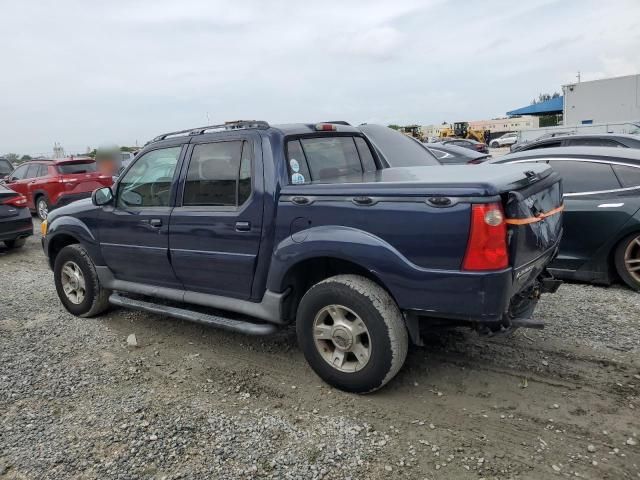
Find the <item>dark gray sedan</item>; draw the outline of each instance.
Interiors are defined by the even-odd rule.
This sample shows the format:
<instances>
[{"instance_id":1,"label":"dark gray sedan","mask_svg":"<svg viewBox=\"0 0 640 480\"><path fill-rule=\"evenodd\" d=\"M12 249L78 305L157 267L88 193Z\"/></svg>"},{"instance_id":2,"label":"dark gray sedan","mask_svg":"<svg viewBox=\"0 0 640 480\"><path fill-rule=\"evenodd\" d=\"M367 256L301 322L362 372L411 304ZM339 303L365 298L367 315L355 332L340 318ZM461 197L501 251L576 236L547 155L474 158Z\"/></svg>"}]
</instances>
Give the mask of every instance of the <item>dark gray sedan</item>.
<instances>
[{"instance_id":1,"label":"dark gray sedan","mask_svg":"<svg viewBox=\"0 0 640 480\"><path fill-rule=\"evenodd\" d=\"M611 283L617 276L633 289L640 291L640 150L628 148L611 148L564 147L540 149L510 154L487 163L546 163L562 176L564 196L564 232L558 256L549 268L557 277L597 283Z\"/></svg>"}]
</instances>

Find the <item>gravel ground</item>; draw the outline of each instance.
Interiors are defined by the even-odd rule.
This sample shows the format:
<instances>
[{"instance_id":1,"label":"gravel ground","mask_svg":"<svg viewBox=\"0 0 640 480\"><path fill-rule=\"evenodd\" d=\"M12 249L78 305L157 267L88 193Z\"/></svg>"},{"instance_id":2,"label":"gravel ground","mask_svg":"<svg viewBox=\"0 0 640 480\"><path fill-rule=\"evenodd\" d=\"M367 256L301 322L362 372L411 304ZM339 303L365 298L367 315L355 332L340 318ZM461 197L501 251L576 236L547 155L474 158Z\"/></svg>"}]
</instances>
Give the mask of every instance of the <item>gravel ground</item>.
<instances>
[{"instance_id":1,"label":"gravel ground","mask_svg":"<svg viewBox=\"0 0 640 480\"><path fill-rule=\"evenodd\" d=\"M605 288L565 283L556 295L545 295L536 314L549 322L545 331L519 331L511 336L484 338L463 330L429 336L426 348L411 348L405 368L384 390L369 396L347 395L322 384L305 363L291 329L268 338L251 338L144 313L114 309L98 319L84 320L67 314L59 303L36 236L21 251L0 250L0 479L352 478L487 479L580 477L594 479L640 479L640 295L620 287ZM128 346L126 338L135 333L138 347Z\"/></svg>"}]
</instances>

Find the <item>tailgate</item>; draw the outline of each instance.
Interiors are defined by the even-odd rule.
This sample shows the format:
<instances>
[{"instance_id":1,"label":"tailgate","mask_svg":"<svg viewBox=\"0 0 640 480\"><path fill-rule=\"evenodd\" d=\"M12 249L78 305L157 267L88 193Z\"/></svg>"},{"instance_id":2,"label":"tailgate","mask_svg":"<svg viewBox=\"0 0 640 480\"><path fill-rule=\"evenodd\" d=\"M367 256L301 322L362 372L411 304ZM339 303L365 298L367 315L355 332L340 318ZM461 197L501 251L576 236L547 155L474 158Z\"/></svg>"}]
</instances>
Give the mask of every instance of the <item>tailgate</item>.
<instances>
[{"instance_id":1,"label":"tailgate","mask_svg":"<svg viewBox=\"0 0 640 480\"><path fill-rule=\"evenodd\" d=\"M508 236L510 260L517 279L529 272L545 266L552 259L562 234L562 188L560 175L553 172L541 180L524 188L507 192L504 206L508 225ZM543 261L544 265L537 265Z\"/></svg>"}]
</instances>

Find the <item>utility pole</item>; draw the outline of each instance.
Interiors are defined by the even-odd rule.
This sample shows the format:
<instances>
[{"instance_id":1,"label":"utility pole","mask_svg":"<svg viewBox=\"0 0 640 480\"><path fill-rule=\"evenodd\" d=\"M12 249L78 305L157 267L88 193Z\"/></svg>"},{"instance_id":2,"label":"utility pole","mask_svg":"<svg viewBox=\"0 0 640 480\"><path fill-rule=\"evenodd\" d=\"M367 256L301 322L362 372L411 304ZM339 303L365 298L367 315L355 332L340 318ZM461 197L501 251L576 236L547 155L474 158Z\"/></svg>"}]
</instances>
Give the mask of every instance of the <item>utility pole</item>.
<instances>
[{"instance_id":1,"label":"utility pole","mask_svg":"<svg viewBox=\"0 0 640 480\"><path fill-rule=\"evenodd\" d=\"M579 70L577 73L577 82L580 83L581 79L581 74Z\"/></svg>"}]
</instances>

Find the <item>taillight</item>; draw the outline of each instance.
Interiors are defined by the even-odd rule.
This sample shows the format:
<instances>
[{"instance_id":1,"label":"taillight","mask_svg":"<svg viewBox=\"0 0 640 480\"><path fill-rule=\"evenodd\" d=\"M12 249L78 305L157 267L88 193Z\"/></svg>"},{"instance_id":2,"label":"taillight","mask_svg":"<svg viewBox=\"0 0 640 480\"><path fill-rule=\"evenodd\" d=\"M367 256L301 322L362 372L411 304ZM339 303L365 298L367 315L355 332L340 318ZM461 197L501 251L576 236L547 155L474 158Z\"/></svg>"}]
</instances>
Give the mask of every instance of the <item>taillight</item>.
<instances>
[{"instance_id":1,"label":"taillight","mask_svg":"<svg viewBox=\"0 0 640 480\"><path fill-rule=\"evenodd\" d=\"M498 202L488 204L476 204L472 205L470 233L462 268L469 271L499 270L508 267L508 255L506 239L507 230L502 207Z\"/></svg>"},{"instance_id":2,"label":"taillight","mask_svg":"<svg viewBox=\"0 0 640 480\"><path fill-rule=\"evenodd\" d=\"M27 198L23 195L18 195L5 200L1 202L3 205L7 205L19 208L25 207L27 204Z\"/></svg>"},{"instance_id":3,"label":"taillight","mask_svg":"<svg viewBox=\"0 0 640 480\"><path fill-rule=\"evenodd\" d=\"M337 129L336 125L327 123L320 123L315 125L315 130L318 131L336 131Z\"/></svg>"}]
</instances>

